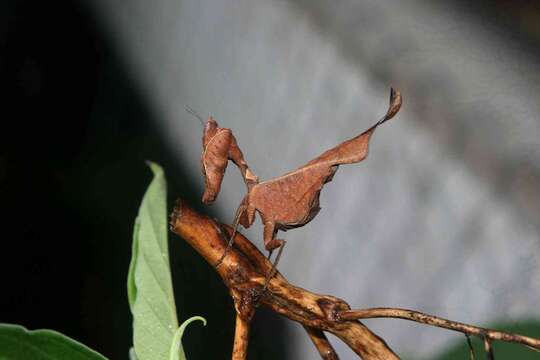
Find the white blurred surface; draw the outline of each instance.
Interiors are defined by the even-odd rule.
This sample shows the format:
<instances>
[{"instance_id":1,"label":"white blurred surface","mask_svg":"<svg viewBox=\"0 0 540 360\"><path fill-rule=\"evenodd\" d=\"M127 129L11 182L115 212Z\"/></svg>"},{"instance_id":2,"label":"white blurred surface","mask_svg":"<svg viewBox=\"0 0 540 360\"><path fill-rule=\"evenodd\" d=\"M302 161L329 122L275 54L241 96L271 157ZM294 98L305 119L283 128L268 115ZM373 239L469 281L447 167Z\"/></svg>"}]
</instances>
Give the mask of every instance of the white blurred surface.
<instances>
[{"instance_id":1,"label":"white blurred surface","mask_svg":"<svg viewBox=\"0 0 540 360\"><path fill-rule=\"evenodd\" d=\"M390 84L403 90L404 106L397 118L379 128L372 139L369 157L361 164L342 166L322 192L320 215L306 227L279 234L289 242L279 268L292 282L314 291L340 296L356 307L387 306L408 307L462 321L476 323L540 315L539 215L500 191L497 179L504 169L535 172L540 168L540 139L538 67L507 39L450 7L419 1L344 1L337 5L318 1L297 6L284 1L217 1L128 0L121 2L96 0L136 77L162 123L164 136L187 168L204 183L199 171L201 125L183 110L185 105L216 117L221 126L232 128L249 164L261 179L274 177L305 163L326 149L366 129L385 112ZM459 336L394 320L373 320L368 324L398 352L412 357L429 356ZM245 191L236 168L230 166L217 204L225 221L230 221ZM298 325L291 346L292 358L308 359L317 357L311 344ZM260 222L246 233L263 247ZM334 341L343 360L356 358L337 341ZM531 200L535 210L540 200Z\"/></svg>"}]
</instances>

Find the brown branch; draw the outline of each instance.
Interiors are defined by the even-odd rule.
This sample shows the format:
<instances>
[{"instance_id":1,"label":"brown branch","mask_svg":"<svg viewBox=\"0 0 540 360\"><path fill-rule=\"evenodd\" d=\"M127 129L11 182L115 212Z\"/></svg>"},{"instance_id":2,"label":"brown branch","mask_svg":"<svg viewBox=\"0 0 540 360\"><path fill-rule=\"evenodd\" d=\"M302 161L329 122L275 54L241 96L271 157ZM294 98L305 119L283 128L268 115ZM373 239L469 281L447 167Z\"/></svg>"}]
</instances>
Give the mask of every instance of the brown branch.
<instances>
[{"instance_id":1,"label":"brown branch","mask_svg":"<svg viewBox=\"0 0 540 360\"><path fill-rule=\"evenodd\" d=\"M490 360L494 358L491 342L496 341L515 342L540 351L540 339L479 327L442 318L416 311L396 308L377 308L354 310L344 301L332 296L315 294L290 284L278 271L269 282L267 290L263 291L266 276L273 266L266 258L249 240L239 233L235 234L234 245L217 268L216 265L222 256L227 246L227 239L233 234L233 229L197 213L184 203L179 201L171 217L171 230L182 237L210 264L214 267L227 286L234 301L237 318L233 360L246 358L250 323L257 305L261 304L286 317L303 325L323 359L338 359L337 355L324 334L325 331L332 333L344 342L363 359L400 359L386 343L358 320L373 318L399 318L463 333L468 336L477 336L484 340L484 344ZM469 342L472 360L475 355Z\"/></svg>"},{"instance_id":2,"label":"brown branch","mask_svg":"<svg viewBox=\"0 0 540 360\"><path fill-rule=\"evenodd\" d=\"M171 217L171 230L186 240L218 273L228 288L234 301L237 317L247 325L254 314L256 304L261 304L284 316L309 328L332 333L342 340L357 354L364 360L400 359L383 340L357 320L343 321L336 316L338 312L349 310L350 306L344 301L335 297L315 294L290 284L278 271L270 280L266 291L262 291L265 281L265 276L272 265L243 234L236 234L234 244L218 267L215 268L227 246L227 238L232 233L232 229L194 211L184 202L179 201Z\"/></svg>"},{"instance_id":3,"label":"brown branch","mask_svg":"<svg viewBox=\"0 0 540 360\"><path fill-rule=\"evenodd\" d=\"M325 335L323 331L309 327L304 326L305 329L319 353L322 359L327 360L340 360L337 354Z\"/></svg>"},{"instance_id":4,"label":"brown branch","mask_svg":"<svg viewBox=\"0 0 540 360\"><path fill-rule=\"evenodd\" d=\"M470 360L475 360L475 355L474 348L471 341L470 336L467 334L465 334L466 339L469 349L469 356Z\"/></svg>"},{"instance_id":5,"label":"brown branch","mask_svg":"<svg viewBox=\"0 0 540 360\"><path fill-rule=\"evenodd\" d=\"M352 310L348 310L338 313L337 316L346 321L358 319L383 318L398 318L412 321L428 325L447 329L460 332L465 334L479 337L485 340L485 346L490 346L491 341L498 341L513 342L525 345L536 350L540 350L540 339L533 338L475 326L446 319L411 310L395 308L369 308L371 309Z\"/></svg>"},{"instance_id":6,"label":"brown branch","mask_svg":"<svg viewBox=\"0 0 540 360\"><path fill-rule=\"evenodd\" d=\"M247 360L247 351L249 339L249 319L245 319L237 313L236 320L236 325L234 341L233 349L232 360Z\"/></svg>"},{"instance_id":7,"label":"brown branch","mask_svg":"<svg viewBox=\"0 0 540 360\"><path fill-rule=\"evenodd\" d=\"M488 360L494 360L494 356L493 351L491 344L491 340L489 338L485 337L484 340L484 346L487 356Z\"/></svg>"}]
</instances>

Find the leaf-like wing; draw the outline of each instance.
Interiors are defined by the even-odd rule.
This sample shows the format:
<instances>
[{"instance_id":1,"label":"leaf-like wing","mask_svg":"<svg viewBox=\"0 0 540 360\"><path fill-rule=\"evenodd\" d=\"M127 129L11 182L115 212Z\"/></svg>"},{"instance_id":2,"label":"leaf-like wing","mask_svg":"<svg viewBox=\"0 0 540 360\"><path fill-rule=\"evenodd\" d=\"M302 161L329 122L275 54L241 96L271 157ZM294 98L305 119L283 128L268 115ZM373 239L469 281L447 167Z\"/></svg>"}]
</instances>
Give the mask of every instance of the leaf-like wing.
<instances>
[{"instance_id":1,"label":"leaf-like wing","mask_svg":"<svg viewBox=\"0 0 540 360\"><path fill-rule=\"evenodd\" d=\"M63 360L67 359L74 360L106 360L106 358L93 350L78 342L62 334L52 330L35 330L31 331L19 325L5 324L0 324L0 360Z\"/></svg>"},{"instance_id":2,"label":"leaf-like wing","mask_svg":"<svg viewBox=\"0 0 540 360\"><path fill-rule=\"evenodd\" d=\"M285 229L304 225L312 219L319 211L319 198L320 192L325 183L330 182L339 165L359 162L367 157L370 138L377 127L394 116L399 110L401 106L401 96L398 90L391 90L389 107L385 116L363 133L330 149L301 167L280 177L265 181L254 186L249 195L249 203L259 211L263 217L264 221L272 221L276 223L278 228Z\"/></svg>"},{"instance_id":3,"label":"leaf-like wing","mask_svg":"<svg viewBox=\"0 0 540 360\"><path fill-rule=\"evenodd\" d=\"M331 149L328 150L299 169L301 169L316 164L320 164L324 163L330 166L337 165L355 163L363 160L367 157L368 153L370 137L378 126L389 120L395 116L401 107L402 99L400 92L392 88L391 90L389 106L385 116L363 133L349 140L345 141Z\"/></svg>"},{"instance_id":4,"label":"leaf-like wing","mask_svg":"<svg viewBox=\"0 0 540 360\"><path fill-rule=\"evenodd\" d=\"M330 181L337 167L323 163L303 167L284 175L284 176L266 181L254 186L249 195L250 204L256 208L262 215L263 221L268 220L275 222L280 229L284 230L290 228L304 225L312 219L319 211L319 193L325 183Z\"/></svg>"}]
</instances>

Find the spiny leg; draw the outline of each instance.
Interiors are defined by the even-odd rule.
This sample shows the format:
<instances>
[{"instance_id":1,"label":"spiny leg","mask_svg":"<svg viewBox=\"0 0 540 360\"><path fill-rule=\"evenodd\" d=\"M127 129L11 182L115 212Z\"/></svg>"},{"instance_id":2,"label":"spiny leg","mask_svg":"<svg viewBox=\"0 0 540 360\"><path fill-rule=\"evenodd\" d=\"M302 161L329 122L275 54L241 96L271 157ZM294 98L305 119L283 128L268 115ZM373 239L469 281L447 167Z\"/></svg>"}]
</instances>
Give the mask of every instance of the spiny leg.
<instances>
[{"instance_id":1,"label":"spiny leg","mask_svg":"<svg viewBox=\"0 0 540 360\"><path fill-rule=\"evenodd\" d=\"M265 283L263 288L263 292L267 289L268 281L272 278L276 271L276 268L282 253L285 242L284 240L276 239L275 238L277 231L274 221L264 221L264 241L265 247L269 252L268 260L272 254L275 249L279 248L279 250L275 260L272 266L272 268L266 276Z\"/></svg>"},{"instance_id":2,"label":"spiny leg","mask_svg":"<svg viewBox=\"0 0 540 360\"><path fill-rule=\"evenodd\" d=\"M263 289L263 293L267 288L267 286L272 277L274 276L277 270L277 266L279 262L281 256L286 242L285 240L275 239L274 240L281 242L278 251L276 258L273 263L271 269L267 275L265 279L265 283ZM271 254L273 250L271 250L270 252L270 256Z\"/></svg>"},{"instance_id":3,"label":"spiny leg","mask_svg":"<svg viewBox=\"0 0 540 360\"><path fill-rule=\"evenodd\" d=\"M230 238L229 239L227 246L221 257L215 266L216 268L220 266L228 252L232 246L234 242L234 239L236 235L241 216L246 209L245 205L241 204L238 208L235 217L233 224L233 231Z\"/></svg>"}]
</instances>

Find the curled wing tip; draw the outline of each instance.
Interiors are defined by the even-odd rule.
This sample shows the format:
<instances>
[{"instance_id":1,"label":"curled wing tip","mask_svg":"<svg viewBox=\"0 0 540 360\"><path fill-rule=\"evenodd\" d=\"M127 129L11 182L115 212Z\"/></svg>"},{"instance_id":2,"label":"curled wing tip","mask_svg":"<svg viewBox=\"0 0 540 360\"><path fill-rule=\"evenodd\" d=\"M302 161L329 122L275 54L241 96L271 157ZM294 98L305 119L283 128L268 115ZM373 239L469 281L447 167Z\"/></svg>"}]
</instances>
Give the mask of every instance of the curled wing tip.
<instances>
[{"instance_id":1,"label":"curled wing tip","mask_svg":"<svg viewBox=\"0 0 540 360\"><path fill-rule=\"evenodd\" d=\"M392 119L399 111L401 107L402 103L402 99L401 92L395 88L391 87L390 91L390 95L389 106L387 111L385 115L374 125L369 129L365 132L374 132L375 128L386 122L388 120Z\"/></svg>"},{"instance_id":2,"label":"curled wing tip","mask_svg":"<svg viewBox=\"0 0 540 360\"><path fill-rule=\"evenodd\" d=\"M389 107L387 113L385 117L385 121L390 119L394 117L399 111L401 107L402 103L402 99L401 92L397 89L391 87L390 96Z\"/></svg>"}]
</instances>

